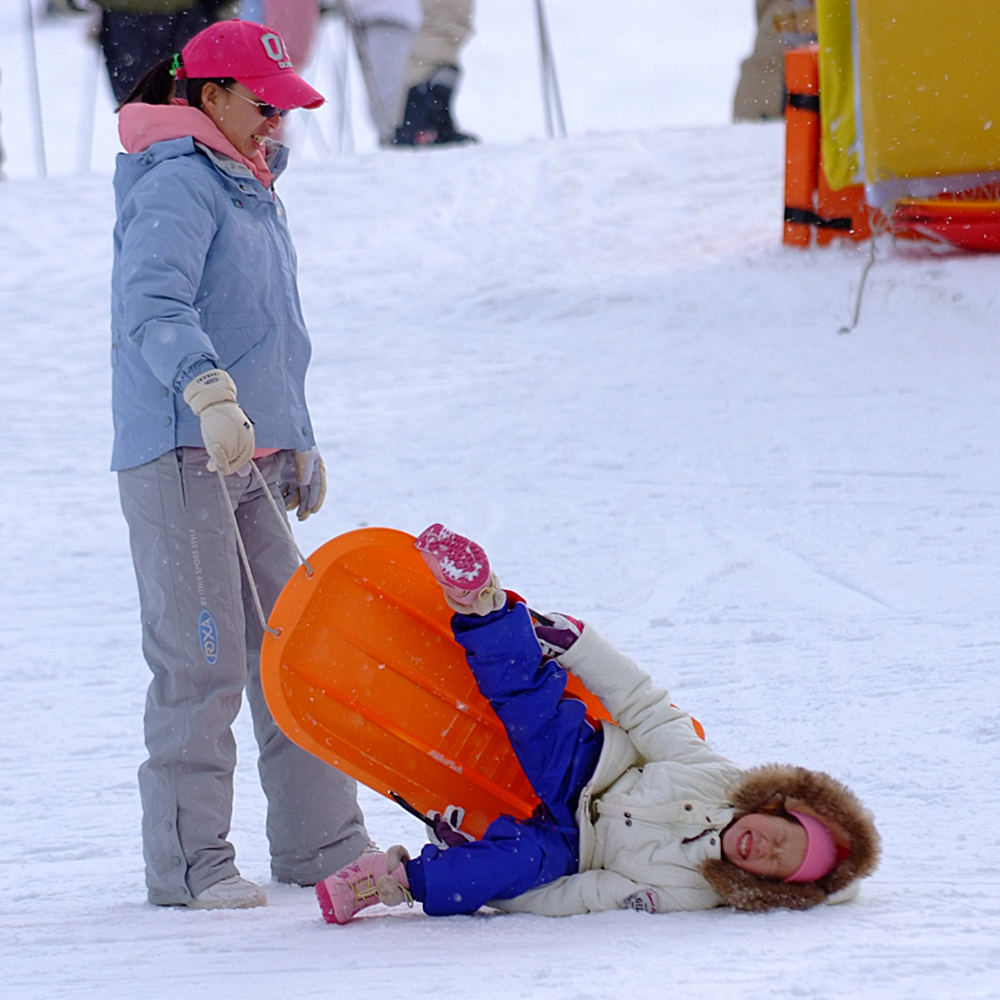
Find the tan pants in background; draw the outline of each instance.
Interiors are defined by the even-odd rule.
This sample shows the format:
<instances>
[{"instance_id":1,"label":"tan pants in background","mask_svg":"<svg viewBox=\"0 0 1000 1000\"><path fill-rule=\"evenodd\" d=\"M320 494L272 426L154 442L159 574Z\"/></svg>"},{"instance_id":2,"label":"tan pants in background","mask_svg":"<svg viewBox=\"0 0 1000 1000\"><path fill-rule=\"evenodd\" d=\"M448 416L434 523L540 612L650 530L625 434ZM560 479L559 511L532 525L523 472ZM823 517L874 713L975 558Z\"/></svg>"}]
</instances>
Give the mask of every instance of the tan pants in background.
<instances>
[{"instance_id":1,"label":"tan pants in background","mask_svg":"<svg viewBox=\"0 0 1000 1000\"><path fill-rule=\"evenodd\" d=\"M461 67L460 52L473 33L474 0L421 0L423 11L423 25L416 35L411 50L404 91L429 79L436 67L443 65Z\"/></svg>"},{"instance_id":2,"label":"tan pants in background","mask_svg":"<svg viewBox=\"0 0 1000 1000\"><path fill-rule=\"evenodd\" d=\"M780 118L783 114L784 94L784 58L786 49L815 41L815 9L812 0L755 0L758 28L753 54L741 64L741 73L734 100L733 121Z\"/></svg>"}]
</instances>

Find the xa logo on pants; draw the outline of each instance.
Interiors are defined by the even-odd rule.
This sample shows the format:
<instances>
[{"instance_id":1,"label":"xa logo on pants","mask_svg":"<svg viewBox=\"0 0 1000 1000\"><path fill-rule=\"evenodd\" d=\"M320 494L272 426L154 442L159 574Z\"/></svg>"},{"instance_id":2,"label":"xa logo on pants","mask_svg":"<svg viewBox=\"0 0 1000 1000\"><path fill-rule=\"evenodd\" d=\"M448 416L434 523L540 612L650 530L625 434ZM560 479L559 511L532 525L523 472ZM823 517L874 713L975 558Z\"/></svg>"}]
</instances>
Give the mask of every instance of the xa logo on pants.
<instances>
[{"instance_id":1,"label":"xa logo on pants","mask_svg":"<svg viewBox=\"0 0 1000 1000\"><path fill-rule=\"evenodd\" d=\"M217 628L213 618L209 611L205 608L200 615L198 625L199 638L204 657L208 665L213 665L217 662L219 645Z\"/></svg>"}]
</instances>

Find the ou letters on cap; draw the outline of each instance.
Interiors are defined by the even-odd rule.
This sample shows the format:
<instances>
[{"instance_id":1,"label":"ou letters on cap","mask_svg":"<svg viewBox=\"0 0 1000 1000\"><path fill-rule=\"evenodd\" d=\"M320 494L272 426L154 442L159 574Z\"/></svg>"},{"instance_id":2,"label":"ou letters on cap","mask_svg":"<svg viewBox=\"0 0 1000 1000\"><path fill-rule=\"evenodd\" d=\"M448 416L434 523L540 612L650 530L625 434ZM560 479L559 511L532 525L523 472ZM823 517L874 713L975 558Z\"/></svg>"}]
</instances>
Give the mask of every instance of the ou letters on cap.
<instances>
[{"instance_id":1,"label":"ou letters on cap","mask_svg":"<svg viewBox=\"0 0 1000 1000\"><path fill-rule=\"evenodd\" d=\"M215 23L195 36L182 50L183 65L178 69L177 77L181 79L210 79L233 78L265 102L281 109L316 108L325 102L323 96L295 73L285 45L279 34L271 28L252 22L234 19Z\"/></svg>"}]
</instances>

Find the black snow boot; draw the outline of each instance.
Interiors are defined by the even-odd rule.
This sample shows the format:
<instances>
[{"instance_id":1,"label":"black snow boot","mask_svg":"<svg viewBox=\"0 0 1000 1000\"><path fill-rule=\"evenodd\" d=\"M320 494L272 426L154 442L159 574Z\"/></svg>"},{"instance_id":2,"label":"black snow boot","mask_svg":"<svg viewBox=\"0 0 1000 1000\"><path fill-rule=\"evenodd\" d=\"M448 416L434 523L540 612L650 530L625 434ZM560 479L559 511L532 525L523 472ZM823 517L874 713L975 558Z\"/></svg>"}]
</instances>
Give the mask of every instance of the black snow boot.
<instances>
[{"instance_id":1,"label":"black snow boot","mask_svg":"<svg viewBox=\"0 0 1000 1000\"><path fill-rule=\"evenodd\" d=\"M459 74L458 68L453 66L440 66L426 82L415 86L409 90L402 125L397 128L394 141L396 145L414 146L478 142L477 137L456 130L451 114L450 105Z\"/></svg>"}]
</instances>

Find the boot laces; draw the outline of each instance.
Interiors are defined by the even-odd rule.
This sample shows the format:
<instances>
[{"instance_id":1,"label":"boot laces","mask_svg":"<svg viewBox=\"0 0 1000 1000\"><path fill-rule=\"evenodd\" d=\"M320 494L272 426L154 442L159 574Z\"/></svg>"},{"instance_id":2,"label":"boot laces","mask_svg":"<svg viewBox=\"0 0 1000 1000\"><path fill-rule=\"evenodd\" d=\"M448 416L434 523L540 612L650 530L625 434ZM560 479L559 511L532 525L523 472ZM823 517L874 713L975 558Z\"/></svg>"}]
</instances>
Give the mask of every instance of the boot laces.
<instances>
[{"instance_id":1,"label":"boot laces","mask_svg":"<svg viewBox=\"0 0 1000 1000\"><path fill-rule=\"evenodd\" d=\"M353 880L348 883L352 891L354 898L357 902L364 902L378 895L377 882L373 873L370 871L366 873L359 873L359 877Z\"/></svg>"}]
</instances>

